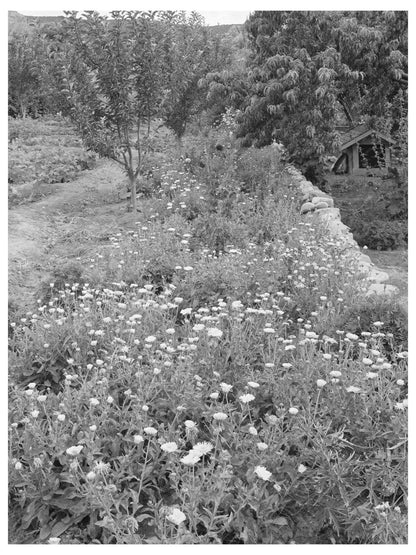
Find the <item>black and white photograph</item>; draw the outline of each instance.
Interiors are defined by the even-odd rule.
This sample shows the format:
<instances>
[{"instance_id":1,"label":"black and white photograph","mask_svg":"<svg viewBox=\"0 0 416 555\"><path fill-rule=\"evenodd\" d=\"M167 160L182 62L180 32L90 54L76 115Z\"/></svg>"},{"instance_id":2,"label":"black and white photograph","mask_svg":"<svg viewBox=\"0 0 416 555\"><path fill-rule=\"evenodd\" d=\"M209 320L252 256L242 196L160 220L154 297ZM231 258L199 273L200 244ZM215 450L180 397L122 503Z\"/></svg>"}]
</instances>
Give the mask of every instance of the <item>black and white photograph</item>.
<instances>
[{"instance_id":1,"label":"black and white photograph","mask_svg":"<svg viewBox=\"0 0 416 555\"><path fill-rule=\"evenodd\" d=\"M149 549L197 544L211 546L248 545L257 552L266 546L409 546L408 525L408 124L408 9L399 3L344 4L325 8L269 2L265 9L255 3L166 5L138 2L131 9L94 8L86 1L85 9L48 11L35 3L28 10L7 6L8 192L7 232L8 264L8 403L7 440L8 520L4 519L8 545L142 545Z\"/></svg>"}]
</instances>

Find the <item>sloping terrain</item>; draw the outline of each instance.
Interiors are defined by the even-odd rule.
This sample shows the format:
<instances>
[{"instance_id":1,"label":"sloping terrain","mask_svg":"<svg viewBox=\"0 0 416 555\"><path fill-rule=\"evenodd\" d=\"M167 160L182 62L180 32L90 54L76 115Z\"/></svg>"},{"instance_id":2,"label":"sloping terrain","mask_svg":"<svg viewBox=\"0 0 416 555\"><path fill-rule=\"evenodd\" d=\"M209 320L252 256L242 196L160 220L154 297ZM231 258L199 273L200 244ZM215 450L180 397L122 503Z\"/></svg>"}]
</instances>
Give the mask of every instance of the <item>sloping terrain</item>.
<instances>
[{"instance_id":1,"label":"sloping terrain","mask_svg":"<svg viewBox=\"0 0 416 555\"><path fill-rule=\"evenodd\" d=\"M108 161L100 161L95 169L84 172L75 181L60 185L55 193L39 201L18 206L9 211L8 257L9 261L9 299L18 306L23 307L33 304L33 296L43 280L47 278L53 269L73 258L86 247L93 250L94 242L99 242L101 236L107 231L116 232L118 228L125 229L130 220L133 224L132 215L126 212L126 207L119 194L123 184L123 176L120 170L115 164Z\"/></svg>"}]
</instances>

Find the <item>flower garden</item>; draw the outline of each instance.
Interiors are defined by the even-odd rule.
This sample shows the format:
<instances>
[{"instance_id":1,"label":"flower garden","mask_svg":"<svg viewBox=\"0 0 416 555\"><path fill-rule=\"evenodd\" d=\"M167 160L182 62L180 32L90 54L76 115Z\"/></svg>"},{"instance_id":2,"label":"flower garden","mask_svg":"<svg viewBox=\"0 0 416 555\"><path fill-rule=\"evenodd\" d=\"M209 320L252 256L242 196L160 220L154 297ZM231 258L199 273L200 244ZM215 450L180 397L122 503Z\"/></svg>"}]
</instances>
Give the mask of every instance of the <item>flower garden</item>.
<instances>
[{"instance_id":1,"label":"flower garden","mask_svg":"<svg viewBox=\"0 0 416 555\"><path fill-rule=\"evenodd\" d=\"M78 282L51 279L42 286L32 308L9 322L9 446L10 534L12 543L125 544L362 544L407 543L407 342L405 322L395 299L365 297L366 280L320 222L300 218L301 200L279 151L275 146L240 150L224 124L207 136L187 135L181 155L173 148L155 151L150 194L141 198L135 228L115 233L90 256L73 261L82 271Z\"/></svg>"}]
</instances>

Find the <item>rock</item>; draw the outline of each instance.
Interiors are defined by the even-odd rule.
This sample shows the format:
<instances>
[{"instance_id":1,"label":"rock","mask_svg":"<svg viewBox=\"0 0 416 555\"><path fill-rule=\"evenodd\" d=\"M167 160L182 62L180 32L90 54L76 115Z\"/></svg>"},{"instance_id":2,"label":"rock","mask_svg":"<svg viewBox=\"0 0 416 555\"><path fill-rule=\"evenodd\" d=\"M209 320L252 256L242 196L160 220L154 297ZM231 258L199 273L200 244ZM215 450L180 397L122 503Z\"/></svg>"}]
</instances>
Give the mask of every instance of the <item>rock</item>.
<instances>
[{"instance_id":1,"label":"rock","mask_svg":"<svg viewBox=\"0 0 416 555\"><path fill-rule=\"evenodd\" d=\"M331 197L321 196L316 196L312 198L312 203L317 204L321 203L322 202L326 203L328 207L332 207L334 206L334 202L332 198Z\"/></svg>"},{"instance_id":2,"label":"rock","mask_svg":"<svg viewBox=\"0 0 416 555\"><path fill-rule=\"evenodd\" d=\"M328 204L325 202L322 201L317 203L316 204L312 202L312 204L315 204L315 209L318 210L322 209L329 208Z\"/></svg>"},{"instance_id":3,"label":"rock","mask_svg":"<svg viewBox=\"0 0 416 555\"><path fill-rule=\"evenodd\" d=\"M372 268L371 268L370 272L367 278L369 281L373 281L376 283L381 283L389 280L389 275L385 272L381 271L374 267Z\"/></svg>"},{"instance_id":4,"label":"rock","mask_svg":"<svg viewBox=\"0 0 416 555\"><path fill-rule=\"evenodd\" d=\"M375 284L371 284L366 294L366 296L377 295L385 295L389 296L394 294L399 290L396 286L388 284L380 283L373 283Z\"/></svg>"},{"instance_id":5,"label":"rock","mask_svg":"<svg viewBox=\"0 0 416 555\"><path fill-rule=\"evenodd\" d=\"M333 199L304 178L301 173L293 168L289 168L289 172L292 176L295 184L301 192L302 198L301 214L313 213L318 215L320 219L324 222L329 236L344 248L343 253L348 261L350 257L351 264L358 264L359 271L363 274L366 279L366 296L377 295L393 295L399 291L397 287L393 285L384 283L389 280L389 275L378 268L373 264L369 256L361 252L348 227L341 222L340 212L338 208L335 208Z\"/></svg>"},{"instance_id":6,"label":"rock","mask_svg":"<svg viewBox=\"0 0 416 555\"><path fill-rule=\"evenodd\" d=\"M327 208L319 210L319 214L326 220L335 220L339 219L339 220L341 224L340 217L340 212L338 208Z\"/></svg>"},{"instance_id":7,"label":"rock","mask_svg":"<svg viewBox=\"0 0 416 555\"><path fill-rule=\"evenodd\" d=\"M370 257L368 255L364 254L360 254L360 262L367 263L365 264L371 265L373 264Z\"/></svg>"},{"instance_id":8,"label":"rock","mask_svg":"<svg viewBox=\"0 0 416 555\"><path fill-rule=\"evenodd\" d=\"M368 263L367 261L359 259L358 262L358 269L359 271L367 273L367 274L371 272L372 263Z\"/></svg>"},{"instance_id":9,"label":"rock","mask_svg":"<svg viewBox=\"0 0 416 555\"><path fill-rule=\"evenodd\" d=\"M302 205L301 210L301 214L303 214L311 211L315 209L315 205L313 203L309 202L306 202Z\"/></svg>"}]
</instances>

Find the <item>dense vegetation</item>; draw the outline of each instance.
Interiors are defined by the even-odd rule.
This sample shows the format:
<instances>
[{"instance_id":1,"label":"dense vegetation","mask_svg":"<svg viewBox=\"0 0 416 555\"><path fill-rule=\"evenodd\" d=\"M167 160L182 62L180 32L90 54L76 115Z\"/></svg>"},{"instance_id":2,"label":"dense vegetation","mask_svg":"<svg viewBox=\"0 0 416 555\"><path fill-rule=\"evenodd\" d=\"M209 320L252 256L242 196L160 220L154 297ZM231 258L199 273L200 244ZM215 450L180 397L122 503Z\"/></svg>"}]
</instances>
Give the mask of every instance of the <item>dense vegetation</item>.
<instances>
[{"instance_id":1,"label":"dense vegetation","mask_svg":"<svg viewBox=\"0 0 416 555\"><path fill-rule=\"evenodd\" d=\"M189 136L184 145L193 147L191 158L179 159L174 145L170 154L159 152L156 193L141 202L142 214L135 231L112 235L93 257L80 258L62 273L62 268L40 289L37 306L10 323L10 499L14 541L43 542L58 536L65 543L312 543L393 543L406 541L406 346L405 317L393 303L364 298L365 283L322 227L299 220L300 199L274 148L240 150L227 138L228 128L206 137ZM226 154L214 147L219 138Z\"/></svg>"},{"instance_id":2,"label":"dense vegetation","mask_svg":"<svg viewBox=\"0 0 416 555\"><path fill-rule=\"evenodd\" d=\"M83 148L81 139L75 132L68 127L68 123L62 118L45 117L41 120L9 118L9 154L8 158L9 206L13 206L23 203L36 201L54 191L54 184L65 183L73 180L82 170L91 169L96 165L96 154Z\"/></svg>"},{"instance_id":3,"label":"dense vegetation","mask_svg":"<svg viewBox=\"0 0 416 555\"><path fill-rule=\"evenodd\" d=\"M112 22L94 13L78 19L73 13L45 36L54 67L62 69L62 112L71 118L86 147L119 165L128 174L134 227L102 237L93 256L84 253L60 267L40 286L29 310L14 309L9 316L9 359L10 363L9 488L10 537L11 543L183 544L324 543L343 544L401 544L407 542L407 319L397 299L366 297L367 280L322 223L300 217L301 199L286 162L293 154L275 142L256 149L240 143L242 114L237 105L246 85L238 74L244 64L231 57L213 55L240 38L204 37L198 17L172 13L150 14L114 12ZM38 143L37 132L71 130L62 144L63 160L75 147L76 135L62 115L58 120L21 118L10 124L10 139ZM188 56L200 40L205 46L195 59L195 74L181 76L180 58ZM203 110L202 90L211 104L220 91L218 102ZM137 39L147 58L137 56ZM125 38L133 30L137 32L129 43ZM228 67L228 77L215 63Z\"/></svg>"},{"instance_id":4,"label":"dense vegetation","mask_svg":"<svg viewBox=\"0 0 416 555\"><path fill-rule=\"evenodd\" d=\"M250 52L247 67L242 71L209 75L211 98L228 95L236 108L241 110L237 134L245 139L245 144L266 145L274 139L283 142L288 151L291 160L303 167L311 177L317 179L324 166L326 156L339 146L339 134L336 127L339 123L357 124L363 119L394 134L406 119L407 113L398 110L398 98L407 93L407 12L290 12L286 11L266 12L259 11L252 14L246 23Z\"/></svg>"}]
</instances>

